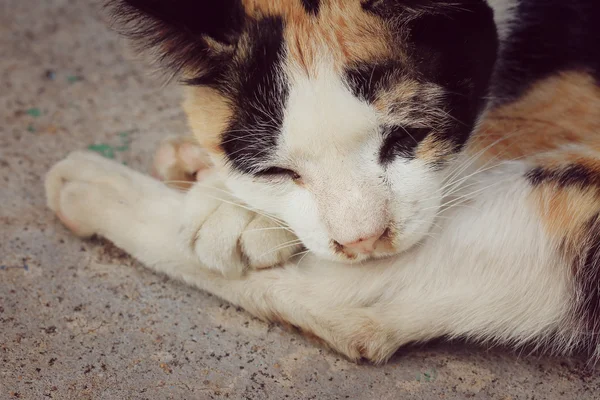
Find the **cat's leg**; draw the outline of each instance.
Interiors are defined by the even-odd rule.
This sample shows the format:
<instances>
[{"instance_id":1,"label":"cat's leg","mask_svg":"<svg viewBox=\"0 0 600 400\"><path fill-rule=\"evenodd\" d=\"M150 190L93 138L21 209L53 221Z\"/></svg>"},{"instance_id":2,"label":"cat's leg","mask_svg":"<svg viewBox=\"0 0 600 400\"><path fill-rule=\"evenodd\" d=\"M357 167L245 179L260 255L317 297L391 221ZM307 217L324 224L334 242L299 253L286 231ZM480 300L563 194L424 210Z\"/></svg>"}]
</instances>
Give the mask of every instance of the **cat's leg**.
<instances>
[{"instance_id":1,"label":"cat's leg","mask_svg":"<svg viewBox=\"0 0 600 400\"><path fill-rule=\"evenodd\" d=\"M372 283L364 282L365 274L357 269L353 271L342 265L331 265L309 256L302 260L300 267L289 264L283 267L249 272L239 279L227 279L204 268L196 250L197 244L181 241L181 233L198 225L186 208L193 197L193 191L184 195L124 166L89 153L75 153L53 167L45 180L49 206L69 228L81 236L96 234L104 236L154 270L196 286L244 308L258 317L295 326L352 359L367 358L374 361L383 361L392 354L399 344L393 337L394 333L379 322L376 313L364 304L378 300L381 293L376 287L384 283L375 278ZM222 252L221 243L215 239L211 252ZM264 230L262 237L278 236L277 230ZM363 285L370 289L361 296L357 296L356 289ZM264 242L260 249L247 249L254 253L266 251Z\"/></svg>"},{"instance_id":2,"label":"cat's leg","mask_svg":"<svg viewBox=\"0 0 600 400\"><path fill-rule=\"evenodd\" d=\"M164 249L176 248L181 260L194 260L193 255L180 244L180 228L177 223L184 198L184 193L168 188L160 182L117 163L88 152L74 152L54 166L46 176L45 185L48 207L55 212L61 221L78 236L87 237L96 234L112 238L115 244L149 265L160 264L171 260L165 256ZM160 225L162 232L156 230ZM155 246L146 246L151 242Z\"/></svg>"}]
</instances>

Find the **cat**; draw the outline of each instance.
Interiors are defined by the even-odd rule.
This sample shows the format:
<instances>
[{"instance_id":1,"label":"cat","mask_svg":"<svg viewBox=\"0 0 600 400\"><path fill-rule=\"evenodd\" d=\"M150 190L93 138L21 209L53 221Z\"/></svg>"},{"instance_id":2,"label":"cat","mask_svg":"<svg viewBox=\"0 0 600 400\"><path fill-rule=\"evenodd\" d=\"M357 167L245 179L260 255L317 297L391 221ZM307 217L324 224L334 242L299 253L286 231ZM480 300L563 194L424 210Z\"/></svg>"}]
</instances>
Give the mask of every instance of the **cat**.
<instances>
[{"instance_id":1,"label":"cat","mask_svg":"<svg viewBox=\"0 0 600 400\"><path fill-rule=\"evenodd\" d=\"M142 50L150 50L164 69L180 79L187 91L184 106L195 138L168 138L157 151L155 175L165 181L178 180L188 191L177 190L127 167L94 154L76 151L50 169L45 182L48 204L66 226L81 237L101 234L154 270L221 297L263 319L291 325L352 360L386 361L400 346L446 336L519 346L528 344L563 353L585 350L593 357L600 355L600 86L600 56L594 45L600 41L600 3L592 1L530 0L225 0L221 1L113 0L108 6L120 26Z\"/></svg>"}]
</instances>

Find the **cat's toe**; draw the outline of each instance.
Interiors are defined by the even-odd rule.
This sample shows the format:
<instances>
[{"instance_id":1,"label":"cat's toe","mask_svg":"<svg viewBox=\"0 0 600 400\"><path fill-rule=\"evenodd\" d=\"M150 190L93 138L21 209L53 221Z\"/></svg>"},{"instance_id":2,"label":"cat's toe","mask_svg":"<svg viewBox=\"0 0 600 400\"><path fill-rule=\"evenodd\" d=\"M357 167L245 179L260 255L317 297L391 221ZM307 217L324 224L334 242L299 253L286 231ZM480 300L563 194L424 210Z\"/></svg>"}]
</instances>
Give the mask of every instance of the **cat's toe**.
<instances>
[{"instance_id":1,"label":"cat's toe","mask_svg":"<svg viewBox=\"0 0 600 400\"><path fill-rule=\"evenodd\" d=\"M291 230L277 221L269 217L257 215L241 234L240 241L241 249L251 269L260 269L269 268L283 264L295 255L302 254L303 244Z\"/></svg>"}]
</instances>

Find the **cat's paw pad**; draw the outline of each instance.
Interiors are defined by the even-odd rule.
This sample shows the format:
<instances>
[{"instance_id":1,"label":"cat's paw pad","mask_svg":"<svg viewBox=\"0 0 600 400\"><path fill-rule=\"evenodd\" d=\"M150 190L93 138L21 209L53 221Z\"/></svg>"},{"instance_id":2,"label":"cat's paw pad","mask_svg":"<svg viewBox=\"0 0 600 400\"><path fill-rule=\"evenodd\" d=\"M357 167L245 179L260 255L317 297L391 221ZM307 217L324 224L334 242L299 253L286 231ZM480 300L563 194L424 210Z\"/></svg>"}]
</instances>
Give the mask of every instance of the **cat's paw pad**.
<instances>
[{"instance_id":1,"label":"cat's paw pad","mask_svg":"<svg viewBox=\"0 0 600 400\"><path fill-rule=\"evenodd\" d=\"M191 137L179 136L173 136L165 139L159 146L155 154L153 166L153 175L158 179L164 182L169 186L183 189L187 189L196 181L202 179L203 173L209 170L212 166L208 153Z\"/></svg>"}]
</instances>

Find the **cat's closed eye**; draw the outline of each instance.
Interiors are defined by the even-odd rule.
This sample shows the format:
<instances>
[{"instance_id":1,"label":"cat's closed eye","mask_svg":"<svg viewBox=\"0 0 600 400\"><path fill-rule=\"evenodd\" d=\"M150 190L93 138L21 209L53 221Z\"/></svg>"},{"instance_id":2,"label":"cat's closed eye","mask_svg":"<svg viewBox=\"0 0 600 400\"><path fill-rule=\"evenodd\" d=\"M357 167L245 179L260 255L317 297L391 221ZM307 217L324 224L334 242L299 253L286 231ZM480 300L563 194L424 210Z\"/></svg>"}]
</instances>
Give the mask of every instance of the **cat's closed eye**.
<instances>
[{"instance_id":1,"label":"cat's closed eye","mask_svg":"<svg viewBox=\"0 0 600 400\"><path fill-rule=\"evenodd\" d=\"M300 181L301 177L298 173L292 170L286 168L276 167L270 167L261 170L256 173L257 176L269 178L287 178L291 179L295 181Z\"/></svg>"},{"instance_id":2,"label":"cat's closed eye","mask_svg":"<svg viewBox=\"0 0 600 400\"><path fill-rule=\"evenodd\" d=\"M393 160L395 157L400 156L411 158L414 154L414 150L418 145L431 131L430 129L426 128L404 127L400 126L393 126L386 130L384 142L380 150L380 161L384 164Z\"/></svg>"}]
</instances>

